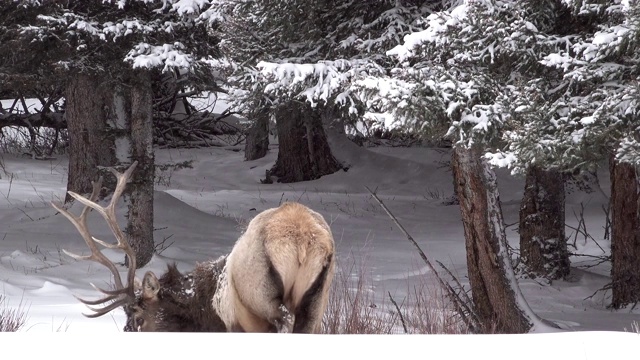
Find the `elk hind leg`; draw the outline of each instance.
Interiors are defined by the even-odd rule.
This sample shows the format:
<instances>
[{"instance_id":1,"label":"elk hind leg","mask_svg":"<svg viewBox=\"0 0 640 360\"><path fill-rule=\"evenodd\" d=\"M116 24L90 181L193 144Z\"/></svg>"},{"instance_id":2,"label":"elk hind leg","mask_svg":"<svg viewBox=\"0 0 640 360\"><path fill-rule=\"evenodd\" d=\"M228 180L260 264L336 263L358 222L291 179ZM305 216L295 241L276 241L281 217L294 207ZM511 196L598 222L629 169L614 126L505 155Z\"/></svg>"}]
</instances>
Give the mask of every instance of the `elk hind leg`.
<instances>
[{"instance_id":1,"label":"elk hind leg","mask_svg":"<svg viewBox=\"0 0 640 360\"><path fill-rule=\"evenodd\" d=\"M242 302L250 312L259 318L268 323L272 331L280 333L289 333L293 331L294 316L288 307L284 304L285 288L282 277L268 259L263 273L253 277L254 283L250 286L245 282L245 286L237 287L238 294Z\"/></svg>"},{"instance_id":2,"label":"elk hind leg","mask_svg":"<svg viewBox=\"0 0 640 360\"><path fill-rule=\"evenodd\" d=\"M334 270L334 264L330 260L322 269L310 287L307 289L295 310L295 321L293 327L293 333L319 333L321 330L322 319L328 299L328 293Z\"/></svg>"}]
</instances>

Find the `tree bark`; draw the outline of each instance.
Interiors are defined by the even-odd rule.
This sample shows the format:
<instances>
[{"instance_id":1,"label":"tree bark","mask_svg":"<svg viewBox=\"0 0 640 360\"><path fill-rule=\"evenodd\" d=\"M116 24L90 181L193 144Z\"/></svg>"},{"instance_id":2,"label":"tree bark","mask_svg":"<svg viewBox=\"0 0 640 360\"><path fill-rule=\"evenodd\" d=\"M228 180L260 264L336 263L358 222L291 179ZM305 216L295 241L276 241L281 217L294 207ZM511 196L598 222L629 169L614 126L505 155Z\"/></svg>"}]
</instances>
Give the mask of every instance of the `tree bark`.
<instances>
[{"instance_id":1,"label":"tree bark","mask_svg":"<svg viewBox=\"0 0 640 360\"><path fill-rule=\"evenodd\" d=\"M611 194L611 222L612 230L611 247L612 267L611 271L612 283L612 300L611 307L618 309L640 301L640 198L638 194L638 185L637 170L633 165L626 163L619 163L612 158L610 162Z\"/></svg>"},{"instance_id":2,"label":"tree bark","mask_svg":"<svg viewBox=\"0 0 640 360\"><path fill-rule=\"evenodd\" d=\"M139 161L129 188L130 199L128 221L126 232L130 238L130 243L136 254L136 261L138 268L146 265L152 258L155 248L153 236L153 199L155 170L154 165L153 138L153 112L152 105L153 99L150 75L143 71L139 71L137 79L133 82L131 90L131 153L132 161Z\"/></svg>"},{"instance_id":3,"label":"tree bark","mask_svg":"<svg viewBox=\"0 0 640 360\"><path fill-rule=\"evenodd\" d=\"M520 217L519 226L521 259L528 274L533 277L542 277L552 280L563 278L569 274L570 264L565 234L565 204L564 181L562 173L554 170L546 170L533 166L527 171L524 194L520 207Z\"/></svg>"},{"instance_id":4,"label":"tree bark","mask_svg":"<svg viewBox=\"0 0 640 360\"><path fill-rule=\"evenodd\" d=\"M143 71L137 71L127 76L116 88L113 94L110 112L110 119L109 123L115 136L115 152L119 167L126 168L137 159L138 164L123 195L124 200L128 205L126 233L131 246L136 254L136 267L143 267L150 261L154 253L153 224L154 159L152 137L153 126L152 117L152 89L149 75ZM129 265L128 259L125 258L125 265Z\"/></svg>"},{"instance_id":5,"label":"tree bark","mask_svg":"<svg viewBox=\"0 0 640 360\"><path fill-rule=\"evenodd\" d=\"M250 128L247 135L245 149L245 161L256 160L267 155L269 143L269 126L270 110L268 106L263 106L254 110L252 116L254 123Z\"/></svg>"},{"instance_id":6,"label":"tree bark","mask_svg":"<svg viewBox=\"0 0 640 360\"><path fill-rule=\"evenodd\" d=\"M70 79L65 92L66 100L66 115L69 137L69 168L67 186L67 191L73 191L80 194L92 193L92 182L99 178L99 167L110 167L116 164L114 148L114 137L106 123L107 115L105 111L105 106L109 101L110 92L106 90L100 77L83 74L75 74ZM64 202L68 202L74 199L67 194Z\"/></svg>"},{"instance_id":7,"label":"tree bark","mask_svg":"<svg viewBox=\"0 0 640 360\"><path fill-rule=\"evenodd\" d=\"M452 163L456 196L459 198L465 237L468 273L475 309L487 332L512 333L524 333L529 331L534 323L533 314L523 297L517 284L507 249L505 230L495 175L486 161L482 160L479 148L468 149L461 147L455 147Z\"/></svg>"},{"instance_id":8,"label":"tree bark","mask_svg":"<svg viewBox=\"0 0 640 360\"><path fill-rule=\"evenodd\" d=\"M332 154L326 136L318 110L305 103L292 101L276 109L276 117L279 146L279 151L277 161L271 170L270 174L278 177L278 181L285 183L312 180L319 178L324 175L331 174L341 169L341 165Z\"/></svg>"}]
</instances>

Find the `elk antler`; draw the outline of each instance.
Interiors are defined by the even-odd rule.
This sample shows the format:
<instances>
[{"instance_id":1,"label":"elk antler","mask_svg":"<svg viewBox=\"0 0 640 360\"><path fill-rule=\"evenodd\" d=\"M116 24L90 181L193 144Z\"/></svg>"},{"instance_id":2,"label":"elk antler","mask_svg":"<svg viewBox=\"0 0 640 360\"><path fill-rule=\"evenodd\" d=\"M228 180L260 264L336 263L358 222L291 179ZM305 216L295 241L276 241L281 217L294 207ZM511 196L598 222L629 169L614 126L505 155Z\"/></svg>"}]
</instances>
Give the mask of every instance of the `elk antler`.
<instances>
[{"instance_id":1,"label":"elk antler","mask_svg":"<svg viewBox=\"0 0 640 360\"><path fill-rule=\"evenodd\" d=\"M90 260L100 263L109 269L114 276L115 290L104 290L91 283L95 289L107 296L97 300L85 300L75 296L78 300L87 305L102 305L112 300L112 303L103 307L87 307L95 313L83 315L92 318L101 316L125 304L135 297L133 285L135 280L136 262L135 254L116 220L115 209L117 201L121 196L130 177L137 164L136 160L123 174L112 168L108 169L117 177L117 184L109 204L105 207L96 203L102 184L102 177L96 182L92 182L93 190L89 199L69 190L69 194L85 206L78 217L54 203L50 204L68 219L76 228L85 241L91 251L90 255L81 256L62 250L68 255L78 260ZM92 236L89 231L86 221L90 208L95 210L102 215L117 240L116 244L107 243ZM114 263L107 258L100 250L97 245L98 244L110 249L120 249L124 251L129 261L129 266L126 286L123 285L120 275Z\"/></svg>"}]
</instances>

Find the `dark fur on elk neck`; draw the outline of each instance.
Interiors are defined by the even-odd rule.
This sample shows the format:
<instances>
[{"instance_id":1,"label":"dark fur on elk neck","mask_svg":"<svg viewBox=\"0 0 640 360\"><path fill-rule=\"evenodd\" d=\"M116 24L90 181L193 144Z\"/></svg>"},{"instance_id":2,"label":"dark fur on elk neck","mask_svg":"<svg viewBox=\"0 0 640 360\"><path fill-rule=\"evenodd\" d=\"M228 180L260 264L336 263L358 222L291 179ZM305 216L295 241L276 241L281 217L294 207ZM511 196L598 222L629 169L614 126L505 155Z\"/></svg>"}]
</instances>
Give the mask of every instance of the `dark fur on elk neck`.
<instances>
[{"instance_id":1,"label":"dark fur on elk neck","mask_svg":"<svg viewBox=\"0 0 640 360\"><path fill-rule=\"evenodd\" d=\"M159 278L160 288L158 295L157 327L156 331L179 332L226 332L227 330L223 322L212 307L212 300L217 289L218 279L224 268L226 261L226 256L217 260L197 264L194 270L185 274L180 273L175 264L168 265L168 270ZM138 306L145 307L143 299L139 299Z\"/></svg>"}]
</instances>

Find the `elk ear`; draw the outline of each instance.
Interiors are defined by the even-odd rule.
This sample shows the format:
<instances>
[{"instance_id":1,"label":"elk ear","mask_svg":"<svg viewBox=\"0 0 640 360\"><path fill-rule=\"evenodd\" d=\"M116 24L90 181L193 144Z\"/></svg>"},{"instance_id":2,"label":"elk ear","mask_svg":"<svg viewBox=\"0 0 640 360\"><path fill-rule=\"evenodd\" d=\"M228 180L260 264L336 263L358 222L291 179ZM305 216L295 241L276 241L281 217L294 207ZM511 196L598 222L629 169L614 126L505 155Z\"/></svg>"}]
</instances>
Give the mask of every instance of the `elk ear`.
<instances>
[{"instance_id":1,"label":"elk ear","mask_svg":"<svg viewBox=\"0 0 640 360\"><path fill-rule=\"evenodd\" d=\"M143 298L148 300L157 298L157 295L160 289L160 285L158 280L154 273L149 271L144 276L142 283L142 294Z\"/></svg>"}]
</instances>

